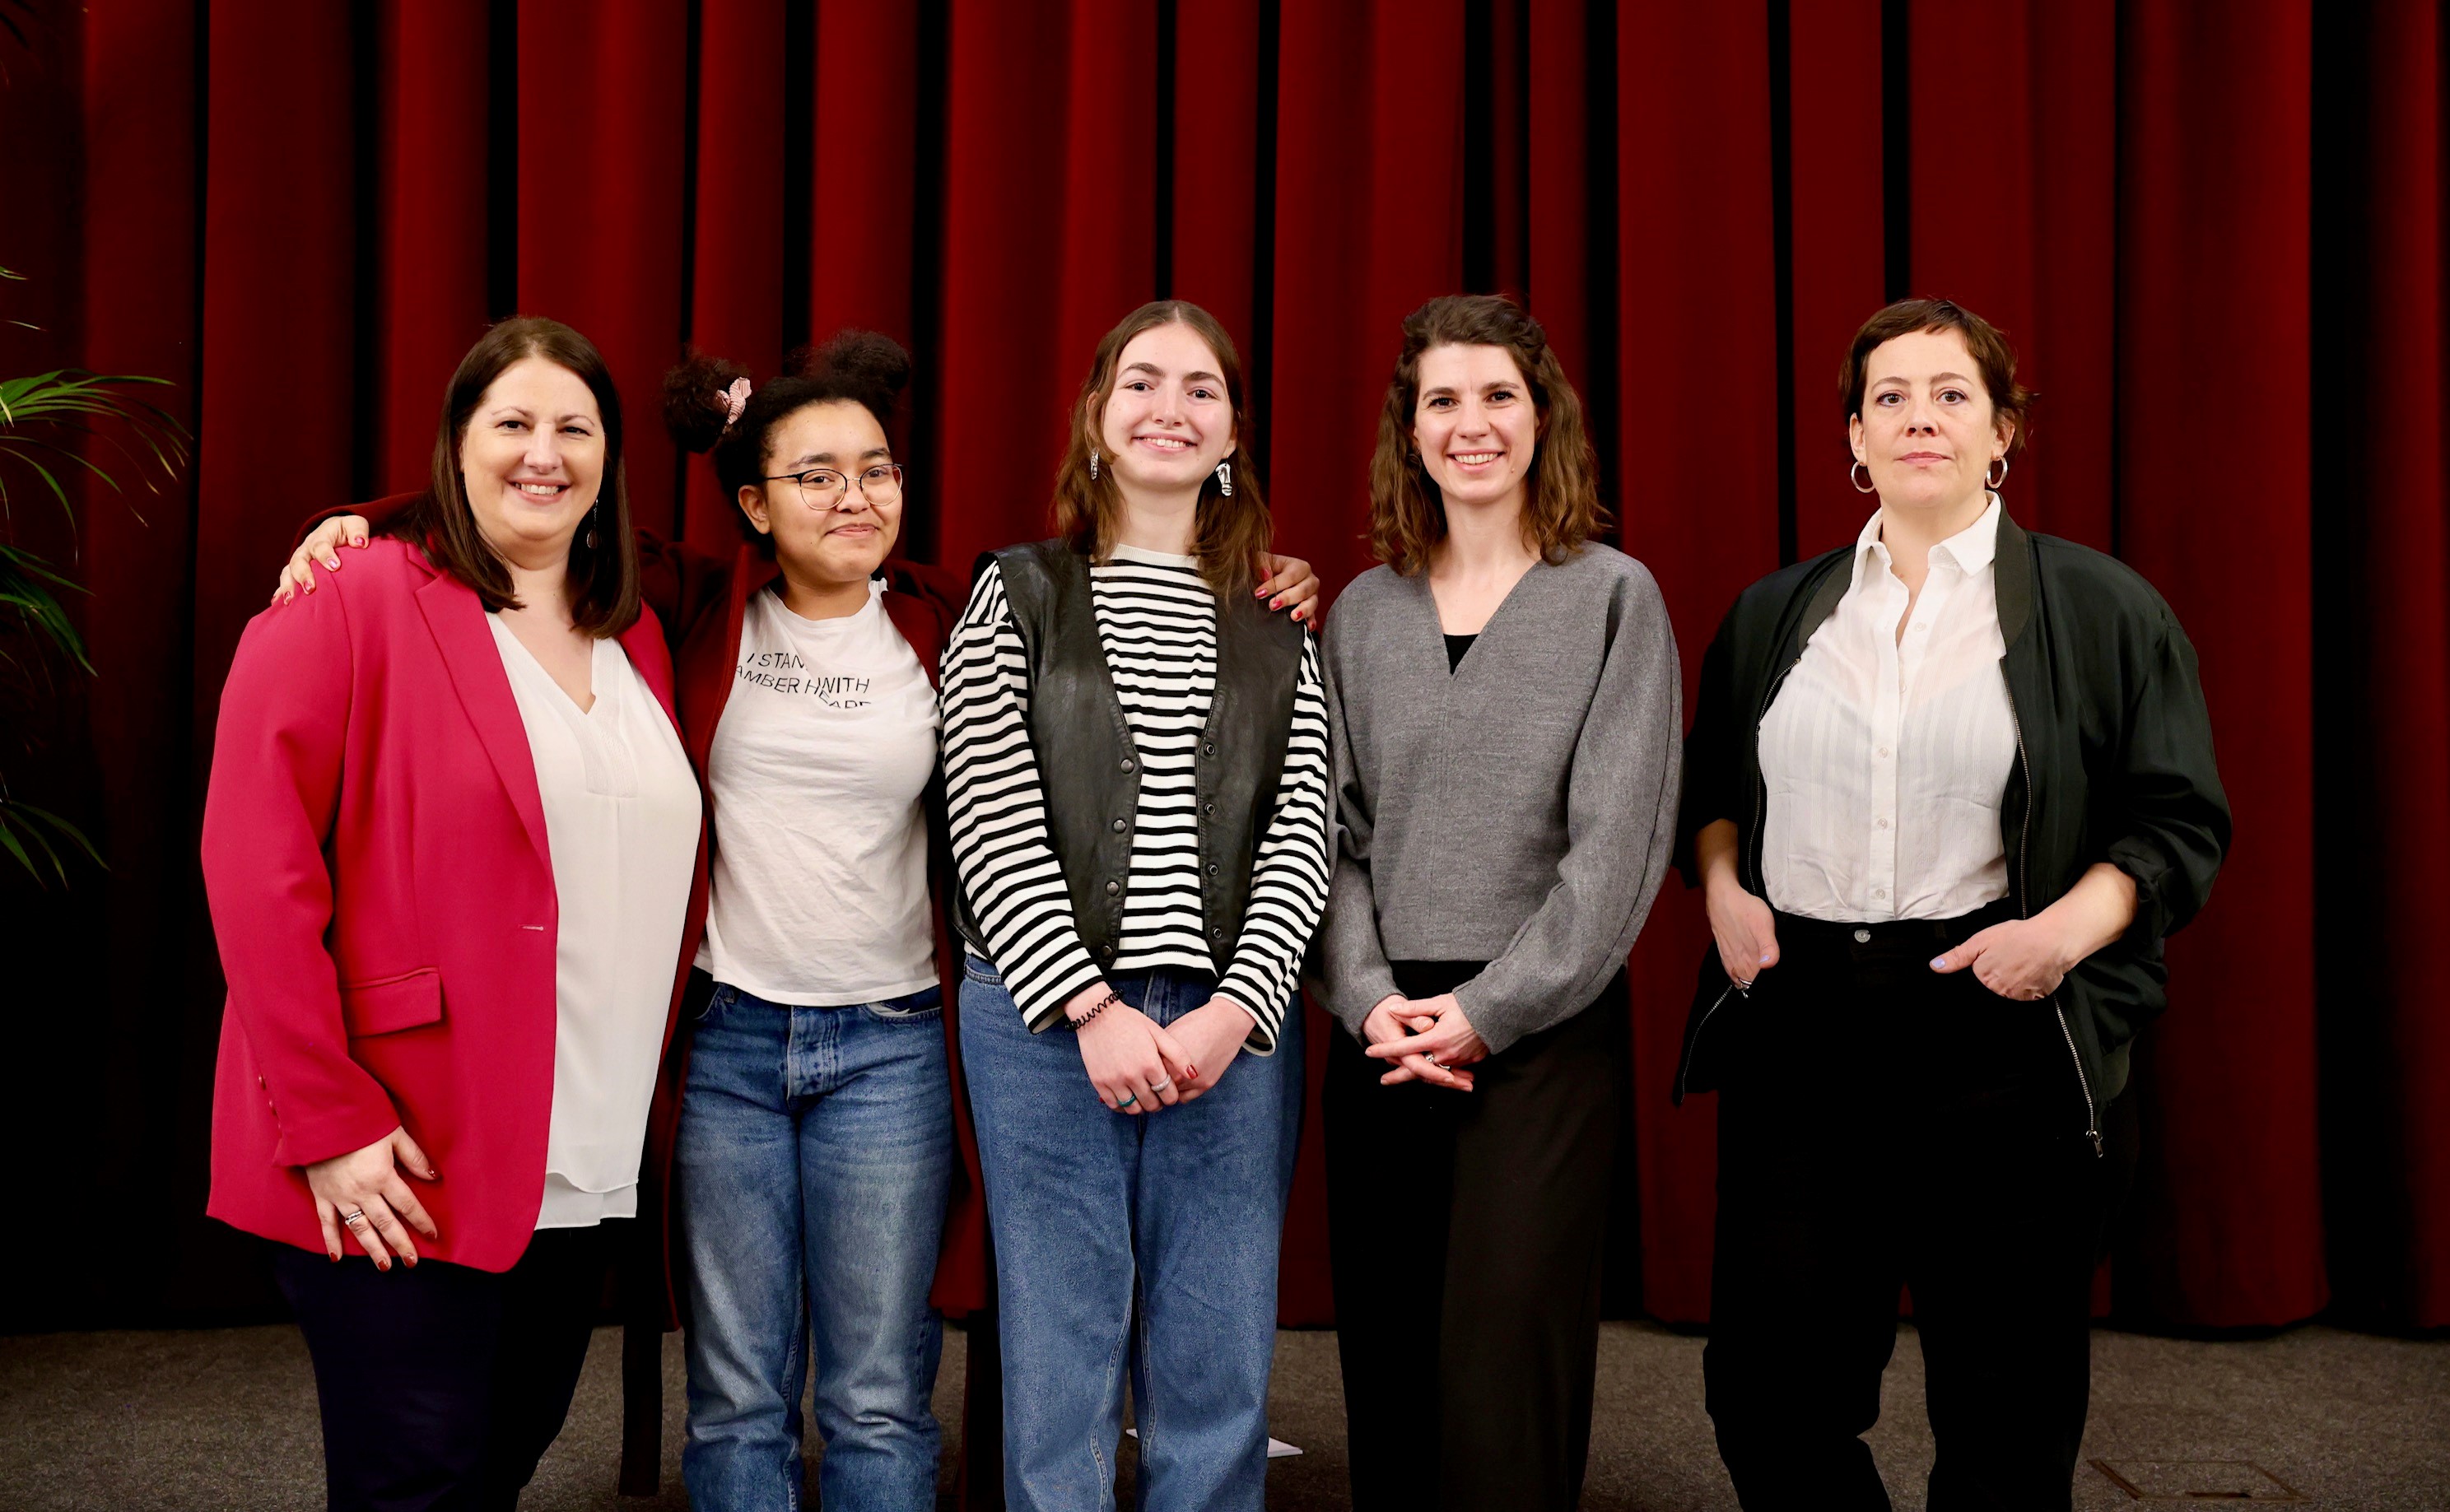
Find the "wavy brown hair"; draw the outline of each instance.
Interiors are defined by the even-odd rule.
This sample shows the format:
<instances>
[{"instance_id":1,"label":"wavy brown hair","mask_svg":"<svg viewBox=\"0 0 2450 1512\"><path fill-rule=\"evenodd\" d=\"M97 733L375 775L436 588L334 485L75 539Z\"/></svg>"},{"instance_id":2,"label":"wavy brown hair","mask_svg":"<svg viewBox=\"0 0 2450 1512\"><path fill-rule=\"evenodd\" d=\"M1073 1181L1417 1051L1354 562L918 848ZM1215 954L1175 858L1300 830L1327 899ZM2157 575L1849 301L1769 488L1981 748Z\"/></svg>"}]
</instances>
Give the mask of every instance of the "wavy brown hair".
<instances>
[{"instance_id":1,"label":"wavy brown hair","mask_svg":"<svg viewBox=\"0 0 2450 1512\"><path fill-rule=\"evenodd\" d=\"M1094 561L1106 561L1118 535L1123 501L1110 466L1092 478L1088 463L1093 451L1102 451L1102 417L1117 381L1120 352L1138 334L1171 324L1184 324L1209 345L1225 386L1236 440L1228 457L1235 490L1226 497L1212 472L1202 487L1196 513L1194 552L1199 559L1202 578L1220 595L1246 591L1253 585L1255 556L1271 547L1272 522L1246 438L1250 435L1243 375L1236 349L1221 324L1202 307L1180 300L1147 302L1124 318L1100 341L1072 414L1069 439L1056 475L1052 513L1055 533Z\"/></svg>"},{"instance_id":2,"label":"wavy brown hair","mask_svg":"<svg viewBox=\"0 0 2450 1512\"><path fill-rule=\"evenodd\" d=\"M1433 298L1406 319L1396 368L1388 387L1371 468L1371 546L1377 557L1406 576L1424 571L1449 530L1442 494L1427 471L1411 436L1420 395L1419 362L1427 350L1445 345L1501 347L1507 351L1532 397L1539 425L1534 462L1527 475L1524 527L1527 543L1551 564L1561 563L1607 526L1609 515L1599 500L1596 461L1581 402L1538 322L1510 300L1499 296L1462 295Z\"/></svg>"},{"instance_id":3,"label":"wavy brown hair","mask_svg":"<svg viewBox=\"0 0 2450 1512\"><path fill-rule=\"evenodd\" d=\"M558 321L537 317L513 317L492 326L465 355L448 384L426 491L383 531L419 545L433 564L475 591L489 611L519 608L506 564L477 530L460 465L460 449L474 412L494 381L517 362L534 356L564 368L586 384L598 406L605 440L605 467L591 518L598 545L588 546L589 524L583 524L570 545L566 576L574 627L600 639L618 636L639 618L639 570L627 496L622 449L624 432L619 395L602 355L584 335Z\"/></svg>"}]
</instances>

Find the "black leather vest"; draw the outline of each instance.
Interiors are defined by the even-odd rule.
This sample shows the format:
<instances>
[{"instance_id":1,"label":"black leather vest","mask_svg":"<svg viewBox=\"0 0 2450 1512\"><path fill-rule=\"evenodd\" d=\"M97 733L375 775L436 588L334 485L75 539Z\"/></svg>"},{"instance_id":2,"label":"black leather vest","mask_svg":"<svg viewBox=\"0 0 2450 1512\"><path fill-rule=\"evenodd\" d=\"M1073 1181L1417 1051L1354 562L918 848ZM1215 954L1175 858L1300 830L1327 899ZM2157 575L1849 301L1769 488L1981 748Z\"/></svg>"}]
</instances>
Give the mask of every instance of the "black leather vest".
<instances>
[{"instance_id":1,"label":"black leather vest","mask_svg":"<svg viewBox=\"0 0 2450 1512\"><path fill-rule=\"evenodd\" d=\"M1101 969L1115 960L1128 889L1141 765L1112 679L1095 617L1088 559L1059 539L1007 548L980 557L977 572L995 562L1028 657L1031 688L1028 724L1041 783L1052 846L1062 868L1079 937ZM1202 916L1215 970L1221 976L1238 940L1257 846L1270 820L1287 747L1304 640L1303 627L1241 594L1227 594L1217 601L1215 689L1196 758ZM960 928L975 944L984 941L964 888L958 903Z\"/></svg>"}]
</instances>

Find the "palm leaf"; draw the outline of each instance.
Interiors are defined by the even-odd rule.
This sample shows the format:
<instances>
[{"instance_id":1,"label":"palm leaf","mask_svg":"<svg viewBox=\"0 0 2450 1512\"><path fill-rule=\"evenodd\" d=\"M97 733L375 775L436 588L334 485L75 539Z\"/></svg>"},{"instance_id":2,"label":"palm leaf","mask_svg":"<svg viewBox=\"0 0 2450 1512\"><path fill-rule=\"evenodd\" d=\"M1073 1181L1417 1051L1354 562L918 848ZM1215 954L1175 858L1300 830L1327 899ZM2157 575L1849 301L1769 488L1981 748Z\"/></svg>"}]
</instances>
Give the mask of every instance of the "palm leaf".
<instances>
[{"instance_id":1,"label":"palm leaf","mask_svg":"<svg viewBox=\"0 0 2450 1512\"><path fill-rule=\"evenodd\" d=\"M61 589L77 593L88 591L57 572L44 559L7 543L0 543L0 607L15 611L29 630L47 638L88 673L94 671L78 633L53 590Z\"/></svg>"},{"instance_id":2,"label":"palm leaf","mask_svg":"<svg viewBox=\"0 0 2450 1512\"><path fill-rule=\"evenodd\" d=\"M17 860L36 882L49 887L43 877L44 863L62 886L67 885L68 876L64 857L54 840L61 841L106 871L109 868L87 836L75 824L48 810L0 795L0 845Z\"/></svg>"},{"instance_id":3,"label":"palm leaf","mask_svg":"<svg viewBox=\"0 0 2450 1512\"><path fill-rule=\"evenodd\" d=\"M152 466L167 477L188 460L187 432L178 418L160 407L123 391L133 386L168 386L166 380L144 376L95 374L78 369L58 369L43 374L0 380L0 453L31 469L67 509L68 501L60 479L37 454L75 463L116 491L121 487L111 474L86 456L48 437L54 434L95 435L91 420L121 421L142 443ZM0 472L0 509L6 509L9 497L6 474ZM29 427L40 427L43 435L29 434ZM135 456L120 444L123 456Z\"/></svg>"}]
</instances>

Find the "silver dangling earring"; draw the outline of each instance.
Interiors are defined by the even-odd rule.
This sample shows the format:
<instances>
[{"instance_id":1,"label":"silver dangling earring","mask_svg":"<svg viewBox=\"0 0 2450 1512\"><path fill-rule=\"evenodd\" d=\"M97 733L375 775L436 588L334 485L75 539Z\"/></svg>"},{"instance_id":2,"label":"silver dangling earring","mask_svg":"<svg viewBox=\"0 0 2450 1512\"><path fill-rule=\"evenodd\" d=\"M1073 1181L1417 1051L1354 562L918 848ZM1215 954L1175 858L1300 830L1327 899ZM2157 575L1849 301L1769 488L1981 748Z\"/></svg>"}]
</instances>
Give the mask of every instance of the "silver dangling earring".
<instances>
[{"instance_id":1,"label":"silver dangling earring","mask_svg":"<svg viewBox=\"0 0 2450 1512\"><path fill-rule=\"evenodd\" d=\"M1088 466L1089 475L1093 482L1099 478L1099 455L1093 449L1090 454Z\"/></svg>"},{"instance_id":2,"label":"silver dangling earring","mask_svg":"<svg viewBox=\"0 0 2450 1512\"><path fill-rule=\"evenodd\" d=\"M1215 469L1215 475L1219 484L1221 496L1231 497L1234 492L1231 466L1230 462L1220 462Z\"/></svg>"},{"instance_id":3,"label":"silver dangling earring","mask_svg":"<svg viewBox=\"0 0 2450 1512\"><path fill-rule=\"evenodd\" d=\"M591 508L589 519L589 528L584 540L585 547L592 552L599 548L599 534L597 524L600 517L600 500Z\"/></svg>"},{"instance_id":4,"label":"silver dangling earring","mask_svg":"<svg viewBox=\"0 0 2450 1512\"><path fill-rule=\"evenodd\" d=\"M1868 470L1863 463L1858 461L1850 466L1848 477L1857 493L1868 494L1876 492L1876 483L1867 486L1863 483L1856 481L1856 473L1861 470L1868 477Z\"/></svg>"},{"instance_id":5,"label":"silver dangling earring","mask_svg":"<svg viewBox=\"0 0 2450 1512\"><path fill-rule=\"evenodd\" d=\"M1996 469L1997 475L1993 477L1989 475L1989 470L1986 470L1986 487L1994 491L2002 485L2009 470L2009 464L2007 458L2003 456L1993 460L1993 466Z\"/></svg>"}]
</instances>

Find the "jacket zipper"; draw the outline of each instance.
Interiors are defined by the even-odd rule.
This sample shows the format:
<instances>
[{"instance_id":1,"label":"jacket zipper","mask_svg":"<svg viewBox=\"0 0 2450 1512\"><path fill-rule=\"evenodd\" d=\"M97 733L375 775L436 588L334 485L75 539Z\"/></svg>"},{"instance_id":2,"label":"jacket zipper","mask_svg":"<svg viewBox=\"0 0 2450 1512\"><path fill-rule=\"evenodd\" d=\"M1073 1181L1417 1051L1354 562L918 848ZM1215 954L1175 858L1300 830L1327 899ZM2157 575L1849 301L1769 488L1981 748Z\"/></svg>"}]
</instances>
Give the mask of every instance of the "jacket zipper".
<instances>
[{"instance_id":1,"label":"jacket zipper","mask_svg":"<svg viewBox=\"0 0 2450 1512\"><path fill-rule=\"evenodd\" d=\"M1800 651L1772 682L1755 715L1756 766L1756 814L1745 861L1751 861L1750 847L1759 845L1765 818L1766 785L1758 771L1759 726L1786 678L1801 661ZM1748 998L1749 987L1730 978L1728 984L1688 1035L1677 1078L1676 1095L1680 1100L1685 1094L1690 1066L1710 1019L1731 994ZM1752 883L1760 889L1760 866L1754 863ZM1743 864L1740 863L1740 882L1742 878Z\"/></svg>"},{"instance_id":2,"label":"jacket zipper","mask_svg":"<svg viewBox=\"0 0 2450 1512\"><path fill-rule=\"evenodd\" d=\"M2030 824L2034 796L2030 762L2018 714L2012 697L2010 707L2020 766L2027 787L2020 827L2018 864L2018 908L2020 917L2030 918ZM2087 1107L2087 1134L2097 1159L2103 1156L2103 1140L2093 1095L2064 1010L2054 990L2050 998Z\"/></svg>"},{"instance_id":3,"label":"jacket zipper","mask_svg":"<svg viewBox=\"0 0 2450 1512\"><path fill-rule=\"evenodd\" d=\"M1728 985L1703 1015L1687 1039L1677 1077L1676 1096L1679 1101L1687 1094L1686 1084L1691 1063L1709 1020L1725 1001L1730 994L1748 996L1748 991L1731 979Z\"/></svg>"},{"instance_id":4,"label":"jacket zipper","mask_svg":"<svg viewBox=\"0 0 2450 1512\"><path fill-rule=\"evenodd\" d=\"M1754 824L1749 832L1753 838L1748 846L1746 860L1751 862L1756 847L1764 844L1763 829L1765 824L1766 783L1759 770L1759 730L1785 680L1800 663L1803 651L1799 651L1772 681L1756 713L1755 729L1756 812ZM1765 880L1757 862L1753 865L1752 881L1757 896L1766 897Z\"/></svg>"}]
</instances>

